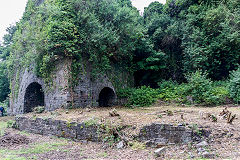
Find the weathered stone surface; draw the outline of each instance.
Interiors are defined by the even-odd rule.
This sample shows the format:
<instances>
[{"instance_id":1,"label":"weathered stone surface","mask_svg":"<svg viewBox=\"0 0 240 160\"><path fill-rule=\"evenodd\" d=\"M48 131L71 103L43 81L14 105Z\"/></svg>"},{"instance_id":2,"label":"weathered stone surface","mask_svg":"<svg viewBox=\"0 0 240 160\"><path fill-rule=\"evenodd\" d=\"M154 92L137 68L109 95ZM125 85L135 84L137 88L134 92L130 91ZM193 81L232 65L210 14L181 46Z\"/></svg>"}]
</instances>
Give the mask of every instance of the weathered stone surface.
<instances>
[{"instance_id":1,"label":"weathered stone surface","mask_svg":"<svg viewBox=\"0 0 240 160\"><path fill-rule=\"evenodd\" d=\"M139 136L139 140L142 141L148 141L150 140L149 144L153 143L153 144L157 145L159 142L159 144L164 143L162 144L179 143L187 143L192 141L192 130L186 129L185 127L181 126L175 126L168 124L164 124L154 123L154 124L147 126L143 127L140 132Z\"/></svg>"},{"instance_id":2,"label":"weathered stone surface","mask_svg":"<svg viewBox=\"0 0 240 160\"><path fill-rule=\"evenodd\" d=\"M74 122L70 123L63 121L59 120L47 119L35 118L37 119L31 119L24 117L17 117L15 118L16 122L15 128L21 130L27 131L31 133L39 134L44 135L52 135L71 139L86 140L93 141L95 142L100 140L99 134L97 131L97 127L95 126L85 126L84 123L80 124L78 124Z\"/></svg>"},{"instance_id":3,"label":"weathered stone surface","mask_svg":"<svg viewBox=\"0 0 240 160\"><path fill-rule=\"evenodd\" d=\"M10 96L10 106L8 112L11 115L16 115L25 113L30 112L36 107L40 106L44 106L46 111L52 111L59 108L69 108L73 101L74 107L78 107L97 106L104 105L109 106L117 104L118 102L112 82L108 78L108 77L103 75L94 80L90 77L90 68L84 69L84 67L79 75L79 82L77 86L76 85L72 91L69 87L69 79L70 75L69 68L71 62L67 59L57 62L55 71L53 71L52 76L52 85L46 84L42 78L36 76L34 72L34 66L30 67L19 73L19 80L13 80L11 87L12 93L16 93ZM41 101L37 102L39 96L43 97ZM41 94L43 95L35 95L37 94Z\"/></svg>"},{"instance_id":4,"label":"weathered stone surface","mask_svg":"<svg viewBox=\"0 0 240 160\"><path fill-rule=\"evenodd\" d=\"M23 117L15 117L16 122L15 127L17 129L26 131L32 133L51 136L55 136L67 138L72 139L76 139L80 141L86 140L96 142L101 142L104 136L103 130L99 129L100 126L97 124L90 124L82 122L83 123L68 122L60 120L56 120L49 118L45 119L39 118L34 119ZM192 135L190 131L181 127L182 128L175 127L171 125L163 124L151 124L153 125L143 127L139 134L139 141L148 141L150 147L161 147L167 145L178 143L185 143L191 141L191 135ZM125 147L123 141L116 146L119 148Z\"/></svg>"},{"instance_id":5,"label":"weathered stone surface","mask_svg":"<svg viewBox=\"0 0 240 160\"><path fill-rule=\"evenodd\" d=\"M121 141L117 144L117 149L121 149L124 148L124 143L125 142Z\"/></svg>"},{"instance_id":6,"label":"weathered stone surface","mask_svg":"<svg viewBox=\"0 0 240 160\"><path fill-rule=\"evenodd\" d=\"M205 158L212 159L216 156L215 155L210 153L206 151L202 153L202 157Z\"/></svg>"},{"instance_id":7,"label":"weathered stone surface","mask_svg":"<svg viewBox=\"0 0 240 160\"><path fill-rule=\"evenodd\" d=\"M160 148L154 151L154 154L158 157L162 155L164 155L165 151L166 153L166 149L167 148L163 147L161 148Z\"/></svg>"},{"instance_id":8,"label":"weathered stone surface","mask_svg":"<svg viewBox=\"0 0 240 160\"><path fill-rule=\"evenodd\" d=\"M203 141L199 143L195 146L198 148L204 147L208 146L208 143L205 141Z\"/></svg>"}]
</instances>

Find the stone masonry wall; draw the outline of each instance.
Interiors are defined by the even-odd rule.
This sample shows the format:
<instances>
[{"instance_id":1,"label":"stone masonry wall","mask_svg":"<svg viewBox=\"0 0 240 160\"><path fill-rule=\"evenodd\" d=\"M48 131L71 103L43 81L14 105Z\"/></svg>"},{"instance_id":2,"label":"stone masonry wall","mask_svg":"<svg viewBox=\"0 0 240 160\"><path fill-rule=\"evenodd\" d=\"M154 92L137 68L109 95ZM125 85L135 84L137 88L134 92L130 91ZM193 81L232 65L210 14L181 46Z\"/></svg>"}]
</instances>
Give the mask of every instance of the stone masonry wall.
<instances>
[{"instance_id":1,"label":"stone masonry wall","mask_svg":"<svg viewBox=\"0 0 240 160\"><path fill-rule=\"evenodd\" d=\"M37 119L32 119L24 117L16 117L16 123L15 125L16 129L27 131L32 133L44 135L52 135L67 138L81 140L86 140L96 142L102 141L101 134L98 129L98 125L86 125L88 124L83 122L81 123L74 123L76 122L69 123L65 121L58 120L54 120L50 118L46 119L36 118ZM173 126L169 124L156 124L158 123L143 127L140 132L138 138L139 141L146 142L154 144L162 143L166 144L173 143L187 143L192 141L192 131L188 130L181 126Z\"/></svg>"},{"instance_id":2,"label":"stone masonry wall","mask_svg":"<svg viewBox=\"0 0 240 160\"><path fill-rule=\"evenodd\" d=\"M58 120L54 120L50 118L46 119L37 118L35 119L31 119L24 117L16 117L15 119L16 121L15 128L20 130L22 131L26 131L32 133L43 135L52 136L50 135L55 136L73 139L82 140L87 140L91 141L96 142L100 141L100 137L97 131L97 126L92 125L88 126L84 123L69 123L65 121Z\"/></svg>"},{"instance_id":3,"label":"stone masonry wall","mask_svg":"<svg viewBox=\"0 0 240 160\"><path fill-rule=\"evenodd\" d=\"M102 89L107 87L111 89L115 93L114 100L116 102L116 95L115 90L112 83L108 79L105 75L97 78L95 81L90 78L90 71L84 71L83 74L79 74L79 80L78 85L74 89L72 94L68 86L69 74L69 67L71 64L69 60L66 59L61 61L56 64L56 68L52 75L52 82L50 85L46 85L43 80L35 75L33 71L33 67L29 69L28 67L24 72L20 74L19 87L18 94L16 95L13 94L10 99L10 108L8 112L12 115L23 114L24 112L24 104L27 87L33 83L37 83L42 87L44 94L44 106L47 111L51 111L60 108L67 108L71 105L73 100L75 108L90 106L98 106L99 95ZM13 81L12 89L11 87L12 92L17 89L16 84L17 82ZM30 95L35 93L29 93Z\"/></svg>"},{"instance_id":4,"label":"stone masonry wall","mask_svg":"<svg viewBox=\"0 0 240 160\"><path fill-rule=\"evenodd\" d=\"M8 111L11 115L23 114L24 112L24 104L26 91L28 86L33 83L38 83L42 87L44 94L44 101L45 109L49 111L54 110L61 107L67 106L67 101L68 103L69 96L67 88L68 82L68 70L67 68L69 64L69 60L65 60L63 61L62 61L56 65L56 69L53 74L53 81L52 79L53 84L50 86L46 86L46 85L43 80L35 75L33 71L33 67L25 69L22 73L19 74L19 82L13 81L12 80L12 84L13 84L11 89L13 93L14 93L16 89L19 93L17 95L13 94L10 97L10 107ZM19 88L16 87L19 86ZM15 83L20 83L18 84Z\"/></svg>"},{"instance_id":5,"label":"stone masonry wall","mask_svg":"<svg viewBox=\"0 0 240 160\"><path fill-rule=\"evenodd\" d=\"M193 137L192 130L188 129L187 129L183 126L175 126L168 124L153 123L152 125L146 126L142 128L139 134L139 140L142 141L148 142L149 145L156 144L160 144L179 143L187 143L192 141L192 135Z\"/></svg>"}]
</instances>

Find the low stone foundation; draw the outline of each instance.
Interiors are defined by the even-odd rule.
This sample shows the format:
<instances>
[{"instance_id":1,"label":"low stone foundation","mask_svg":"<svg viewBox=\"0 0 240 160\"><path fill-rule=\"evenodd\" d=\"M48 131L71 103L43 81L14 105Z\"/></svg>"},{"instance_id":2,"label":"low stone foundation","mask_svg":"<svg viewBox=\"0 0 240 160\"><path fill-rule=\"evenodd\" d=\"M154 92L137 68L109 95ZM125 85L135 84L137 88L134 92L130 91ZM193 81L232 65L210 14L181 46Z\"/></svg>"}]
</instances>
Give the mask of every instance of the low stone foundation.
<instances>
[{"instance_id":1,"label":"low stone foundation","mask_svg":"<svg viewBox=\"0 0 240 160\"><path fill-rule=\"evenodd\" d=\"M31 119L24 117L15 117L16 123L14 127L22 131L26 131L32 133L43 135L52 136L50 135L61 137L73 139L82 140L87 140L95 142L101 141L100 136L97 131L98 126L93 125L89 125L89 126L84 123L78 123L80 124L73 122L69 123L65 121L58 120L54 120L50 118L46 119L37 118L35 119Z\"/></svg>"},{"instance_id":2,"label":"low stone foundation","mask_svg":"<svg viewBox=\"0 0 240 160\"><path fill-rule=\"evenodd\" d=\"M96 124L89 124L86 122L79 123L62 121L60 120L54 120L50 118L46 119L38 118L32 119L25 117L15 117L16 122L14 127L22 131L26 131L32 133L44 135L52 135L67 138L79 140L86 140L95 142L99 142L104 141L102 137L103 133L99 131L99 126ZM192 141L192 130L187 129L182 126L175 126L168 124L161 124L155 123L148 126L143 127L140 132L137 138L140 141L144 142L148 142L148 144L155 144L162 143L166 144L175 143L187 143Z\"/></svg>"},{"instance_id":3,"label":"low stone foundation","mask_svg":"<svg viewBox=\"0 0 240 160\"><path fill-rule=\"evenodd\" d=\"M152 146L150 145L161 144L168 144L175 143L173 144L182 143L188 143L192 141L193 137L193 131L189 129L185 129L187 128L183 126L174 126L170 124L164 124L154 123L150 125L142 128L139 134L139 140L147 142L147 145Z\"/></svg>"}]
</instances>

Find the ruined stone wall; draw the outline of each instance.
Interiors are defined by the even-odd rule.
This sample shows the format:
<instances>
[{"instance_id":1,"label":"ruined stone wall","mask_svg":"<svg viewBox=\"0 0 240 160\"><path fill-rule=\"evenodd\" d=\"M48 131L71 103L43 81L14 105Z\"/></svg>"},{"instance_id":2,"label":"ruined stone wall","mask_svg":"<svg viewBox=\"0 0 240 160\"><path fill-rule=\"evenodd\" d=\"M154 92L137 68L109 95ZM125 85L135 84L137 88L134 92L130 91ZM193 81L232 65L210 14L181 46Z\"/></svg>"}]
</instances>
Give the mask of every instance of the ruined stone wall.
<instances>
[{"instance_id":1,"label":"ruined stone wall","mask_svg":"<svg viewBox=\"0 0 240 160\"><path fill-rule=\"evenodd\" d=\"M86 122L79 123L73 122L69 122L58 120L50 119L52 118L42 119L40 118L32 119L25 117L16 117L15 119L16 121L15 128L22 131L26 131L37 134L46 135L52 135L67 138L81 140L86 140L96 142L102 141L104 133L101 132L98 128L98 124L94 124L90 125ZM142 128L137 138L138 140L151 145L150 146L159 145L157 144L162 144L166 145L172 143L187 143L192 141L192 130L189 130L182 126L174 126L170 124L160 124L156 123L158 124L153 124Z\"/></svg>"},{"instance_id":2,"label":"ruined stone wall","mask_svg":"<svg viewBox=\"0 0 240 160\"><path fill-rule=\"evenodd\" d=\"M37 118L35 120L26 118L27 117L16 117L16 121L15 128L20 130L22 131L26 131L32 133L38 134L45 135L49 136L50 135L67 138L81 140L87 140L95 142L100 141L100 136L98 132L97 131L97 126L93 125L89 126L84 123L74 123L76 122L69 123L65 121L49 119L45 119Z\"/></svg>"},{"instance_id":3,"label":"ruined stone wall","mask_svg":"<svg viewBox=\"0 0 240 160\"><path fill-rule=\"evenodd\" d=\"M142 128L139 135L139 139L142 141L148 141L149 146L150 145L159 144L180 143L187 143L192 141L192 130L188 129L187 129L183 126L175 126L168 124L153 123L152 125L146 126Z\"/></svg>"}]
</instances>

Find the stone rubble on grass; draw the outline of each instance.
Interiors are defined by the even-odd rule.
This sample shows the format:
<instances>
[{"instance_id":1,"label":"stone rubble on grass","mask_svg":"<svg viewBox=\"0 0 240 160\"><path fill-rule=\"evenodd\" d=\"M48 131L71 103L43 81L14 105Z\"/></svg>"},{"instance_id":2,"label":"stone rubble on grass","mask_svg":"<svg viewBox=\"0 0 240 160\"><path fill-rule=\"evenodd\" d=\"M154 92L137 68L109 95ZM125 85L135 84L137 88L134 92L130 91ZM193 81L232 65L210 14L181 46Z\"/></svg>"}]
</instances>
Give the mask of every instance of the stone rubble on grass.
<instances>
[{"instance_id":1,"label":"stone rubble on grass","mask_svg":"<svg viewBox=\"0 0 240 160\"><path fill-rule=\"evenodd\" d=\"M145 144L147 147L160 148L168 145L167 140L163 138L156 138L154 139L145 141Z\"/></svg>"},{"instance_id":2,"label":"stone rubble on grass","mask_svg":"<svg viewBox=\"0 0 240 160\"><path fill-rule=\"evenodd\" d=\"M191 159L195 158L195 156L190 152L188 152L189 156Z\"/></svg>"},{"instance_id":3,"label":"stone rubble on grass","mask_svg":"<svg viewBox=\"0 0 240 160\"><path fill-rule=\"evenodd\" d=\"M207 158L212 159L216 156L215 155L206 151L202 153L202 158Z\"/></svg>"},{"instance_id":4,"label":"stone rubble on grass","mask_svg":"<svg viewBox=\"0 0 240 160\"><path fill-rule=\"evenodd\" d=\"M209 144L205 141L203 141L199 143L195 146L198 148L207 147L208 145Z\"/></svg>"},{"instance_id":5,"label":"stone rubble on grass","mask_svg":"<svg viewBox=\"0 0 240 160\"><path fill-rule=\"evenodd\" d=\"M197 150L199 155L200 154L201 154L206 151L204 148L198 148Z\"/></svg>"},{"instance_id":6,"label":"stone rubble on grass","mask_svg":"<svg viewBox=\"0 0 240 160\"><path fill-rule=\"evenodd\" d=\"M158 157L165 154L166 150L166 149L167 148L163 147L161 148L160 148L154 151L154 154Z\"/></svg>"},{"instance_id":7,"label":"stone rubble on grass","mask_svg":"<svg viewBox=\"0 0 240 160\"><path fill-rule=\"evenodd\" d=\"M121 141L117 144L117 149L121 149L124 148L124 143L125 142Z\"/></svg>"}]
</instances>

